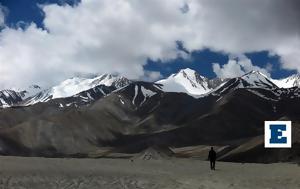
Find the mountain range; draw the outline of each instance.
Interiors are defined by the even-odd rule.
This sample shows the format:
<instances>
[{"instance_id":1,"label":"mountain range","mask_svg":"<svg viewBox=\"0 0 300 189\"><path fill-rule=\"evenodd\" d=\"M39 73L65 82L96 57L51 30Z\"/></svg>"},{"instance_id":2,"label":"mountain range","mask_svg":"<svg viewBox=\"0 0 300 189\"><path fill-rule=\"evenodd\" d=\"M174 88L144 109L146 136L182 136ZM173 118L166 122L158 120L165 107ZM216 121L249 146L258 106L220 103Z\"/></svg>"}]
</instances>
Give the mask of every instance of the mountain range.
<instances>
[{"instance_id":1,"label":"mountain range","mask_svg":"<svg viewBox=\"0 0 300 189\"><path fill-rule=\"evenodd\" d=\"M14 90L12 89L0 90L0 107L5 108L13 106L27 106L42 102L46 102L53 99L64 98L75 96L84 91L87 91L101 85L113 88L109 93L116 89L121 88L133 82L126 78L121 76L109 74L104 74L95 77L89 78L74 77L66 80L57 85L47 89L44 89L37 85L32 85L23 90ZM223 79L219 78L209 79L201 75L192 69L187 68L180 70L177 74L172 74L167 78L154 82L161 85L164 92L171 92L184 93L196 97L207 95L215 89L227 82L230 78ZM238 78L241 84L237 88L246 87L257 87L261 88L268 87L289 88L296 87L300 87L300 75L296 74L286 78L277 80L275 79L269 78L265 75L257 71L253 71Z\"/></svg>"},{"instance_id":2,"label":"mountain range","mask_svg":"<svg viewBox=\"0 0 300 189\"><path fill-rule=\"evenodd\" d=\"M300 101L299 74L280 80L274 80L257 71L250 72L240 77L224 79L209 79L190 69L185 69L164 79L154 82L133 81L117 75L106 74L91 78L84 78L74 77L48 89L33 85L30 90L4 90L0 92L0 154L7 155L59 157L79 156L88 157L102 149L110 149L104 153L137 153L152 146L164 146L170 148L178 148L201 145L222 147L218 154L219 159L225 161L260 162L298 161L300 156L299 136L300 132ZM265 149L263 144L264 126L264 120L293 120L293 149Z\"/></svg>"}]
</instances>

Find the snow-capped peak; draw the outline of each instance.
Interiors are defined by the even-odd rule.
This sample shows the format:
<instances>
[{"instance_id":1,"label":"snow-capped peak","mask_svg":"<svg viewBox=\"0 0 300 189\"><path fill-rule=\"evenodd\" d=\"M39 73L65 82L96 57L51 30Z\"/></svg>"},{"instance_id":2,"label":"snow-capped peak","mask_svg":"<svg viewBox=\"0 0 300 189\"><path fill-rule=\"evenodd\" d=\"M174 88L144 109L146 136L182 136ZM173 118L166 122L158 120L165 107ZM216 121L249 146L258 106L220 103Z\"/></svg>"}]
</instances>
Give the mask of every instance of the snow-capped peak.
<instances>
[{"instance_id":1,"label":"snow-capped peak","mask_svg":"<svg viewBox=\"0 0 300 189\"><path fill-rule=\"evenodd\" d=\"M230 92L231 91L233 91L237 89L246 88L250 89L253 88L258 88L270 90L277 89L279 88L264 74L258 71L252 71L240 77L230 79L225 83L216 88L211 92L214 94L218 94L218 95Z\"/></svg>"},{"instance_id":2,"label":"snow-capped peak","mask_svg":"<svg viewBox=\"0 0 300 189\"><path fill-rule=\"evenodd\" d=\"M175 75L180 74L181 74L186 77L194 77L196 75L200 76L201 78L205 78L203 76L199 75L196 71L189 68L185 68L187 69L182 69Z\"/></svg>"},{"instance_id":3,"label":"snow-capped peak","mask_svg":"<svg viewBox=\"0 0 300 189\"><path fill-rule=\"evenodd\" d=\"M85 91L100 85L111 86L118 88L125 86L131 82L126 78L121 76L120 76L108 74L105 74L92 78L75 77L68 79L53 87L49 89L43 91L30 98L26 104L26 105L30 105L34 104L38 102L45 102L51 99L62 98L73 96L83 91Z\"/></svg>"},{"instance_id":4,"label":"snow-capped peak","mask_svg":"<svg viewBox=\"0 0 300 189\"><path fill-rule=\"evenodd\" d=\"M104 74L99 76L95 78L94 78L91 84L96 86L98 85L113 86L117 88L120 88L125 86L129 84L131 82L128 79L122 76L115 75L109 74Z\"/></svg>"},{"instance_id":5,"label":"snow-capped peak","mask_svg":"<svg viewBox=\"0 0 300 189\"><path fill-rule=\"evenodd\" d=\"M165 79L155 82L163 85L163 90L167 92L182 92L187 93L193 95L199 95L207 93L211 90L208 85L208 79L202 76L192 69L187 68L181 70L177 73L172 75Z\"/></svg>"},{"instance_id":6,"label":"snow-capped peak","mask_svg":"<svg viewBox=\"0 0 300 189\"><path fill-rule=\"evenodd\" d=\"M258 71L252 71L240 77L241 81L242 79L241 83L243 86L244 87L251 87L256 88L254 87L271 88L276 88L277 86L272 82L270 78L264 74Z\"/></svg>"},{"instance_id":7,"label":"snow-capped peak","mask_svg":"<svg viewBox=\"0 0 300 189\"><path fill-rule=\"evenodd\" d=\"M123 77L109 74L104 74L93 78L86 78L74 77L70 79L68 79L59 84L59 85L52 87L51 92L52 97L53 99L58 98L60 98L72 96L81 92L97 86L99 85L112 86L119 88L129 84L129 80Z\"/></svg>"},{"instance_id":8,"label":"snow-capped peak","mask_svg":"<svg viewBox=\"0 0 300 189\"><path fill-rule=\"evenodd\" d=\"M285 88L300 87L300 74L295 74L283 79L272 79L272 82L276 84L279 88Z\"/></svg>"},{"instance_id":9,"label":"snow-capped peak","mask_svg":"<svg viewBox=\"0 0 300 189\"><path fill-rule=\"evenodd\" d=\"M268 78L268 76L261 72L256 70L253 70L243 75L242 78L243 76L252 75L257 75L262 76L266 78Z\"/></svg>"}]
</instances>

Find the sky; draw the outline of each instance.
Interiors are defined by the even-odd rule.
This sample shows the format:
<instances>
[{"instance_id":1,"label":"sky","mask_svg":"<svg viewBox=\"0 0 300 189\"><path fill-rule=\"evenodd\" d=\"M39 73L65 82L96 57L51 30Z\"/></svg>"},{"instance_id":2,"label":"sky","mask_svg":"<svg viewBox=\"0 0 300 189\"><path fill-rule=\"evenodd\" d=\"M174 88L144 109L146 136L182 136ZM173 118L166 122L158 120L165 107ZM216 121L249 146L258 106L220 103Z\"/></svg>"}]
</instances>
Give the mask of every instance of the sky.
<instances>
[{"instance_id":1,"label":"sky","mask_svg":"<svg viewBox=\"0 0 300 189\"><path fill-rule=\"evenodd\" d=\"M0 0L0 89L15 87L24 88L32 84L36 84L46 87L56 84L68 78L79 75L110 73L119 74L129 78L153 81L166 77L185 68L191 68L209 78L219 77L224 78L236 77L256 69L273 78L283 78L300 71L300 1L294 0L178 0L80 0Z\"/></svg>"}]
</instances>

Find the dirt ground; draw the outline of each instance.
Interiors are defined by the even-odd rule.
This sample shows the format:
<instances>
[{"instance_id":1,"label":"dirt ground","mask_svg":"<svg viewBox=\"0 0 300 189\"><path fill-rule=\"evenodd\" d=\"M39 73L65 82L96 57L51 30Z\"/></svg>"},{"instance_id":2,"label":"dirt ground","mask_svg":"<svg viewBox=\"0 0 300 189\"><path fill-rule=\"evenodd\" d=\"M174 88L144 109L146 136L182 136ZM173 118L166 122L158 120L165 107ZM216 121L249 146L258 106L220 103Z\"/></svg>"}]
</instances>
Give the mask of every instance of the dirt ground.
<instances>
[{"instance_id":1,"label":"dirt ground","mask_svg":"<svg viewBox=\"0 0 300 189\"><path fill-rule=\"evenodd\" d=\"M10 188L15 189L88 189L157 189L205 189L210 188L221 189L232 188L241 189L245 188L282 189L296 189L300 188L300 167L296 164L288 164L284 163L272 164L246 164L217 162L216 171L210 171L208 162L195 159L179 159L174 158L166 160L158 160L102 159L61 159L12 157L0 157L0 189L6 189Z\"/></svg>"}]
</instances>

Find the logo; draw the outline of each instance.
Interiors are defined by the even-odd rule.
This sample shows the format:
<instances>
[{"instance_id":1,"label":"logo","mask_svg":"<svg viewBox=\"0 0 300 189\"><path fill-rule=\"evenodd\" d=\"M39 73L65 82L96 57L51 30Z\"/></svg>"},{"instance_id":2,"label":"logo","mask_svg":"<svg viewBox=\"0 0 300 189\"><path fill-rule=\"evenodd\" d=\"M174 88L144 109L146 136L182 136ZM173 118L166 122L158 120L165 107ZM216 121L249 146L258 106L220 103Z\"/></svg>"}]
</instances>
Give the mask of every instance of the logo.
<instances>
[{"instance_id":1,"label":"logo","mask_svg":"<svg viewBox=\"0 0 300 189\"><path fill-rule=\"evenodd\" d=\"M264 129L265 133L265 148L291 148L292 135L291 122L292 121L265 121L265 125Z\"/></svg>"}]
</instances>

